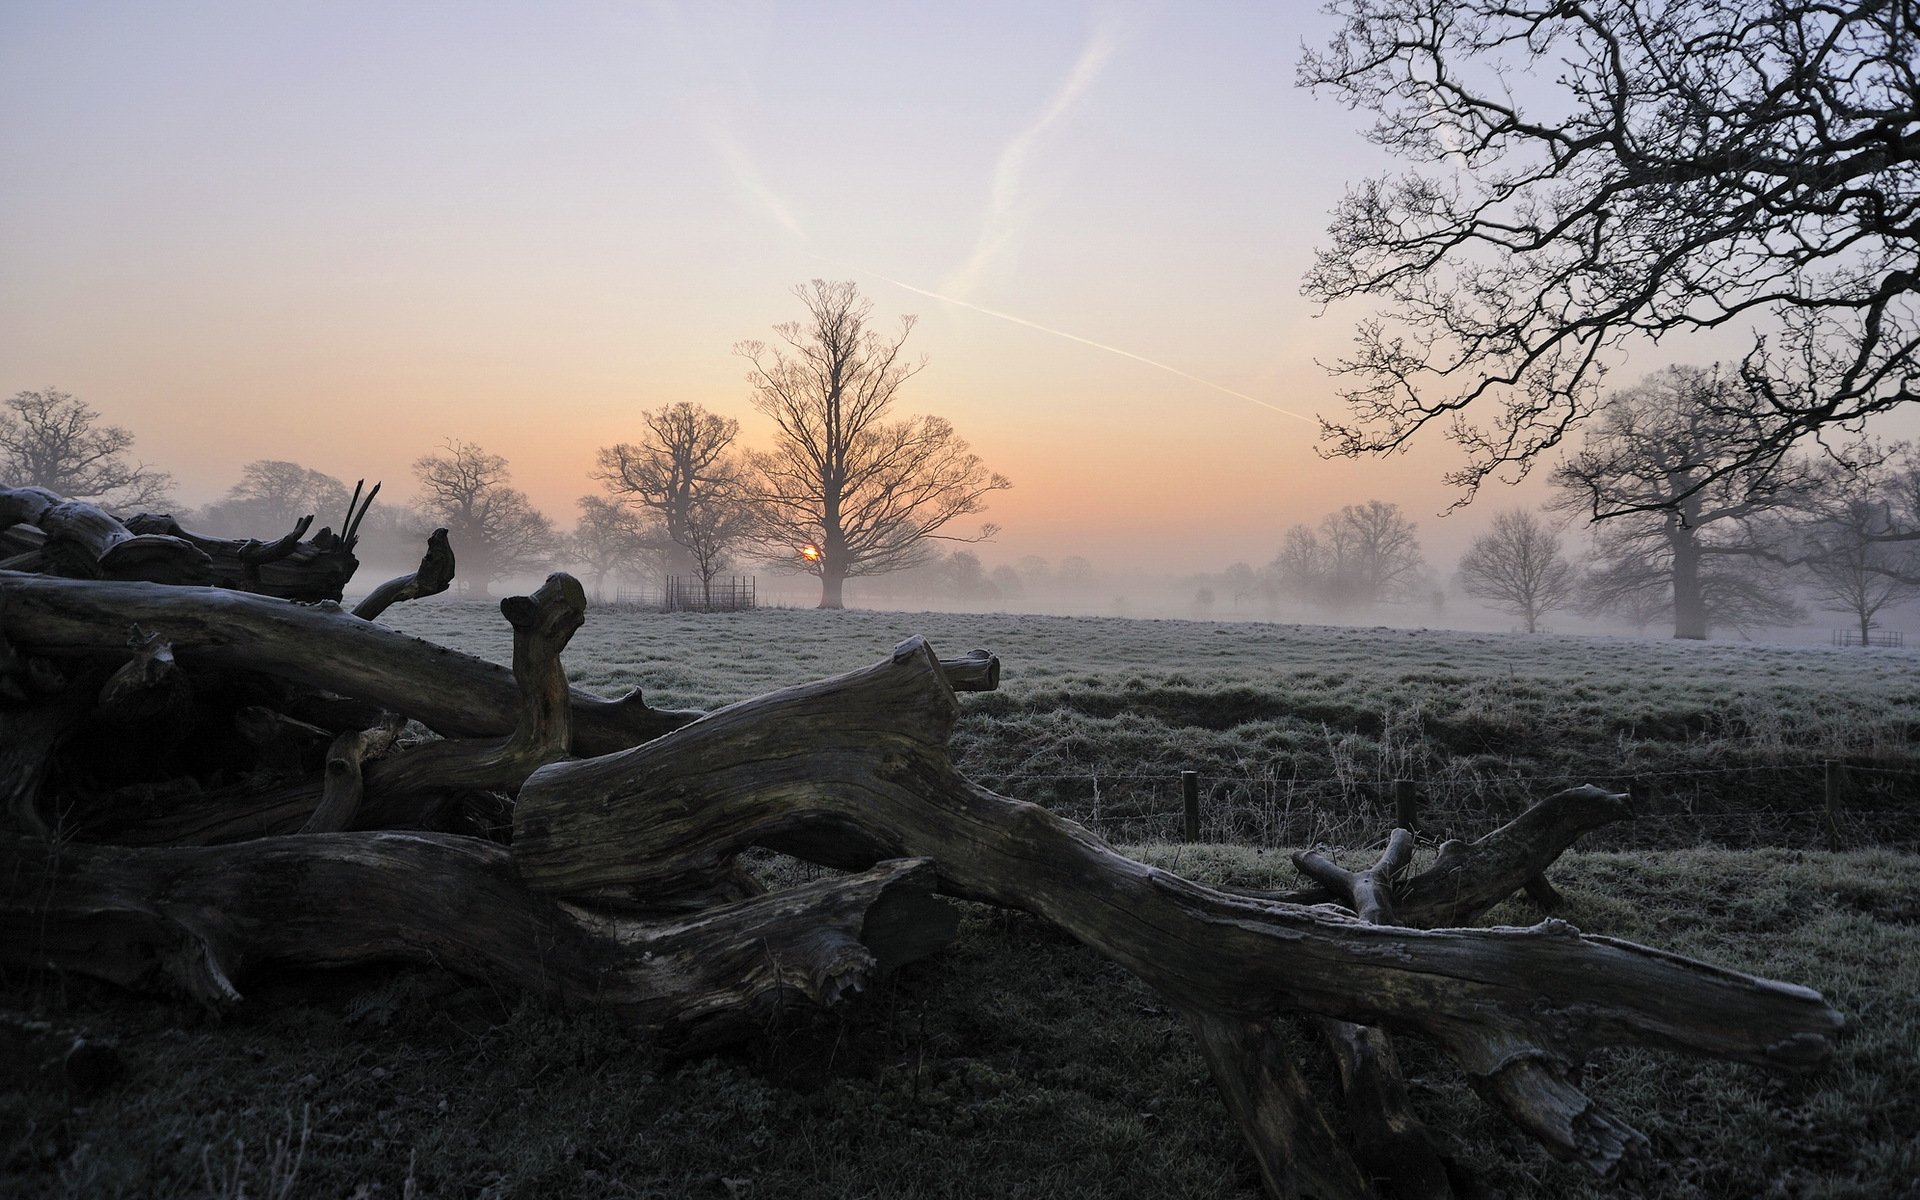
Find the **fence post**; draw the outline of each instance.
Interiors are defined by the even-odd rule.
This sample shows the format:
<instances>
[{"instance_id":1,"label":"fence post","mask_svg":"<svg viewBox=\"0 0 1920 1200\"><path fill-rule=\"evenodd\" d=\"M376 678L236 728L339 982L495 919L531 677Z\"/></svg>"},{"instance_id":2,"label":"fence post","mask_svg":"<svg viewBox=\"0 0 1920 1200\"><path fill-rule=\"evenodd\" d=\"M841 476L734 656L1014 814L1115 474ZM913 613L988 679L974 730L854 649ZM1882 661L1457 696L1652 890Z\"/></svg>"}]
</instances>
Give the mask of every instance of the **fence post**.
<instances>
[{"instance_id":1,"label":"fence post","mask_svg":"<svg viewBox=\"0 0 1920 1200\"><path fill-rule=\"evenodd\" d=\"M1184 840L1188 843L1197 843L1200 839L1198 772L1190 770L1183 770L1180 775L1183 800L1184 826Z\"/></svg>"},{"instance_id":2,"label":"fence post","mask_svg":"<svg viewBox=\"0 0 1920 1200\"><path fill-rule=\"evenodd\" d=\"M1836 852L1845 848L1840 823L1841 807L1840 792L1845 780L1844 764L1832 759L1824 760L1825 816L1828 848Z\"/></svg>"},{"instance_id":3,"label":"fence post","mask_svg":"<svg viewBox=\"0 0 1920 1200\"><path fill-rule=\"evenodd\" d=\"M1393 782L1397 826L1413 832L1418 829L1418 795L1416 781L1400 779Z\"/></svg>"}]
</instances>

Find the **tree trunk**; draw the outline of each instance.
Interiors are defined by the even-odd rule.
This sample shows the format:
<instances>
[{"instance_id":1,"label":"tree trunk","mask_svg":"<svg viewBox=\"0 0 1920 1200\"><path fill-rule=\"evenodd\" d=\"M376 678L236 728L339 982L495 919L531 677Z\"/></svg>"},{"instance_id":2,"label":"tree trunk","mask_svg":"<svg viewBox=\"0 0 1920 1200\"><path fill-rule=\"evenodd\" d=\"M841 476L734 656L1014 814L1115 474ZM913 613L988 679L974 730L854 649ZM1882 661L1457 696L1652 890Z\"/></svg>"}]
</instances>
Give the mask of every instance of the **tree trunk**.
<instances>
[{"instance_id":1,"label":"tree trunk","mask_svg":"<svg viewBox=\"0 0 1920 1200\"><path fill-rule=\"evenodd\" d=\"M843 569L837 561L823 556L819 572L822 589L821 600L817 607L824 609L844 609L844 590L845 574Z\"/></svg>"},{"instance_id":2,"label":"tree trunk","mask_svg":"<svg viewBox=\"0 0 1920 1200\"><path fill-rule=\"evenodd\" d=\"M393 960L426 963L565 1003L607 1006L680 1048L698 1048L763 1030L784 1006L833 1005L886 971L945 946L956 928L954 914L930 898L934 872L924 862L902 861L685 916L647 918L589 913L531 894L519 878L509 849L465 836L379 832L266 838L221 848L131 849L0 837L0 954L15 964L77 971L129 986L159 979L217 1009L237 1004L246 969L271 963L327 967Z\"/></svg>"},{"instance_id":3,"label":"tree trunk","mask_svg":"<svg viewBox=\"0 0 1920 1200\"><path fill-rule=\"evenodd\" d=\"M519 693L510 669L363 621L340 620L341 612L225 590L201 590L136 583L85 582L0 572L0 588L6 594L6 633L17 648L56 658L122 652L129 622L167 639L182 663L221 670L262 670L315 687L352 696L409 716L448 736L501 736L513 731L519 712ZM574 688L571 694L576 753L594 754L626 748L696 719L701 713L649 709L637 689L613 701Z\"/></svg>"},{"instance_id":4,"label":"tree trunk","mask_svg":"<svg viewBox=\"0 0 1920 1200\"><path fill-rule=\"evenodd\" d=\"M1675 623L1674 638L1679 639L1704 640L1709 637L1710 627L1709 614L1703 591L1700 571L1702 559L1693 530L1680 524L1678 518L1670 516L1667 535L1671 556L1671 570Z\"/></svg>"}]
</instances>

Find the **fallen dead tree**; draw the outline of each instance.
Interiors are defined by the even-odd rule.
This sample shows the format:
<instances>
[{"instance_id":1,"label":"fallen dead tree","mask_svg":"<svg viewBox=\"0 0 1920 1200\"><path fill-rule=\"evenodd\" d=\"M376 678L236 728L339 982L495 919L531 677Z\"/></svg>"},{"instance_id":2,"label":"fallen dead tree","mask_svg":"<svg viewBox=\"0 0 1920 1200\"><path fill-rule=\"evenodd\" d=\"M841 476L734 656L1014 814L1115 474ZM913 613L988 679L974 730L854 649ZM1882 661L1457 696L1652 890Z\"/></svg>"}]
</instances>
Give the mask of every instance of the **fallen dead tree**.
<instances>
[{"instance_id":1,"label":"fallen dead tree","mask_svg":"<svg viewBox=\"0 0 1920 1200\"><path fill-rule=\"evenodd\" d=\"M692 1049L755 1033L774 1010L838 1005L882 972L939 950L955 931L948 896L1029 910L1132 971L1184 1012L1271 1191L1332 1197L1446 1195L1450 1177L1406 1103L1387 1032L1430 1040L1549 1152L1613 1175L1647 1154L1645 1140L1576 1089L1578 1065L1596 1046L1641 1045L1796 1071L1824 1063L1842 1020L1817 994L1545 922L1525 930L1458 928L1535 878L1586 829L1630 815L1625 798L1587 788L1560 793L1474 845L1451 843L1416 874L1404 832L1377 866L1358 873L1302 856L1316 888L1280 896L1212 889L1124 857L1079 825L966 780L947 753L961 688L997 685L998 662L982 651L944 662L919 638L874 665L702 714L653 711L637 695L609 702L567 686L561 652L587 615L580 585L564 574L501 607L514 632L514 664L502 668L399 634L337 607L201 586L0 571L0 789L11 830L0 842L0 942L9 961L89 973L131 986L161 981L216 1008L239 1003L246 970L272 964L332 965L386 959L428 962L566 1003L608 1005L663 1039ZM1296 1011L1320 1016L1343 1074L1352 1138L1335 1133L1274 1021ZM741 866L754 846L847 872L769 894ZM451 566L422 562L428 587Z\"/></svg>"}]
</instances>

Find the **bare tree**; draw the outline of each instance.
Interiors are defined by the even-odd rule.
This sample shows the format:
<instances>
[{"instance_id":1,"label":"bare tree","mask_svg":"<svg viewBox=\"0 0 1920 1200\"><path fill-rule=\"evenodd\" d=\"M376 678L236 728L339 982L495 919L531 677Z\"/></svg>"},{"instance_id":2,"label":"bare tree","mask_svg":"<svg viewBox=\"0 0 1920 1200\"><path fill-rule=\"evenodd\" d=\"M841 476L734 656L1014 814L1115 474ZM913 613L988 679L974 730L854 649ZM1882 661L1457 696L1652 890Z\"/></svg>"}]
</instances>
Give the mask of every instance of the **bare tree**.
<instances>
[{"instance_id":1,"label":"bare tree","mask_svg":"<svg viewBox=\"0 0 1920 1200\"><path fill-rule=\"evenodd\" d=\"M1560 537L1534 513L1517 509L1497 513L1490 531L1476 538L1457 568L1464 591L1498 610L1521 618L1528 633L1536 633L1545 614L1573 602L1578 590L1578 570L1562 555Z\"/></svg>"},{"instance_id":2,"label":"bare tree","mask_svg":"<svg viewBox=\"0 0 1920 1200\"><path fill-rule=\"evenodd\" d=\"M628 506L601 496L582 496L576 501L580 514L574 530L565 545L569 558L585 566L592 580L591 595L597 602L601 597L606 577L612 575L638 579L663 575L667 551L672 544L660 522L647 520Z\"/></svg>"},{"instance_id":3,"label":"bare tree","mask_svg":"<svg viewBox=\"0 0 1920 1200\"><path fill-rule=\"evenodd\" d=\"M807 320L775 326L786 351L753 340L737 344L735 352L749 361L754 406L776 423L775 449L752 457L759 482L756 500L759 539L789 568L816 575L822 582L821 608L843 608L843 581L908 568L934 555L933 540L975 542L991 537L997 528L988 523L972 538L945 531L957 519L983 511L987 494L1011 486L1006 477L989 471L944 418L925 416L895 421L885 419L902 385L925 365L903 360L903 348L915 321L903 316L897 337L887 338L867 326L871 305L851 282L813 281L794 290L807 310Z\"/></svg>"},{"instance_id":4,"label":"bare tree","mask_svg":"<svg viewBox=\"0 0 1920 1200\"><path fill-rule=\"evenodd\" d=\"M464 577L482 586L510 576L542 570L556 548L557 535L552 522L535 508L524 492L509 486L510 473L505 457L488 453L476 444L449 439L444 454L421 456L413 466L423 490L416 504L428 518L449 529L449 538L462 566Z\"/></svg>"},{"instance_id":5,"label":"bare tree","mask_svg":"<svg viewBox=\"0 0 1920 1200\"><path fill-rule=\"evenodd\" d=\"M121 509L164 508L172 477L127 457L134 436L122 426L100 425L100 414L72 395L50 387L42 391L20 391L0 409L0 479L10 486L40 486L68 498L91 500Z\"/></svg>"},{"instance_id":6,"label":"bare tree","mask_svg":"<svg viewBox=\"0 0 1920 1200\"><path fill-rule=\"evenodd\" d=\"M1796 556L1811 582L1811 598L1822 609L1845 614L1856 622L1862 645L1867 644L1880 614L1887 608L1920 595L1920 513L1912 508L1920 478L1920 461L1910 451L1894 469L1883 471L1884 461L1872 452L1859 455L1871 465L1851 467L1829 462L1820 465L1817 482L1806 499L1806 518L1798 528L1803 542Z\"/></svg>"},{"instance_id":7,"label":"bare tree","mask_svg":"<svg viewBox=\"0 0 1920 1200\"><path fill-rule=\"evenodd\" d=\"M1279 592L1301 600L1318 601L1332 572L1330 553L1313 529L1303 523L1296 523L1284 533L1281 548L1266 569Z\"/></svg>"},{"instance_id":8,"label":"bare tree","mask_svg":"<svg viewBox=\"0 0 1920 1200\"><path fill-rule=\"evenodd\" d=\"M1717 369L1674 367L1651 375L1633 388L1613 394L1580 450L1555 469L1552 481L1562 490L1553 507L1598 518L1612 513L1596 534L1595 567L1586 582L1590 607L1600 610L1645 608L1650 592L1671 605L1675 638L1705 639L1715 624L1743 628L1790 623L1800 612L1774 559L1780 536L1766 521L1808 493L1808 466L1799 460L1740 466L1742 420L1722 399L1742 386Z\"/></svg>"},{"instance_id":9,"label":"bare tree","mask_svg":"<svg viewBox=\"0 0 1920 1200\"><path fill-rule=\"evenodd\" d=\"M1471 491L1491 476L1520 475L1594 411L1606 362L1634 341L1726 326L1754 332L1720 453L1692 482L1702 489L1722 477L1765 475L1799 437L1915 400L1920 326L1920 178L1915 148L1920 135L1920 17L1912 0L1860 3L1613 0L1552 4L1478 0L1334 0L1344 26L1326 50L1303 58L1300 79L1375 115L1370 137L1415 169L1354 186L1334 212L1330 240L1303 285L1320 302L1371 297L1379 310L1359 325L1354 354L1337 364L1353 423L1325 426L1337 453L1387 453L1435 420L1466 450L1466 464L1448 478Z\"/></svg>"},{"instance_id":10,"label":"bare tree","mask_svg":"<svg viewBox=\"0 0 1920 1200\"><path fill-rule=\"evenodd\" d=\"M1419 584L1424 563L1415 527L1395 504L1372 500L1323 517L1317 531L1299 523L1287 531L1280 551L1268 568L1283 589L1300 598L1326 605L1369 605L1403 598Z\"/></svg>"},{"instance_id":11,"label":"bare tree","mask_svg":"<svg viewBox=\"0 0 1920 1200\"><path fill-rule=\"evenodd\" d=\"M739 421L719 416L695 404L679 402L640 414L647 431L643 440L600 449L594 477L602 481L609 494L636 508L650 512L659 518L673 547L669 570L675 572L696 568L695 539L710 543L711 523L717 506L704 504L710 527L706 534L696 534L692 527L694 509L714 493L737 491L740 471L730 450L739 432Z\"/></svg>"},{"instance_id":12,"label":"bare tree","mask_svg":"<svg viewBox=\"0 0 1920 1200\"><path fill-rule=\"evenodd\" d=\"M314 514L324 522L331 514L343 520L351 492L339 479L293 462L281 460L257 460L243 466L241 478L222 499L208 506L198 519L209 531L235 536L270 537L291 528L300 518Z\"/></svg>"},{"instance_id":13,"label":"bare tree","mask_svg":"<svg viewBox=\"0 0 1920 1200\"><path fill-rule=\"evenodd\" d=\"M739 546L749 537L756 525L756 517L742 476L732 475L696 497L688 509L683 545L690 558L694 574L700 579L704 606L710 610L713 604L712 585L718 575L732 566Z\"/></svg>"}]
</instances>

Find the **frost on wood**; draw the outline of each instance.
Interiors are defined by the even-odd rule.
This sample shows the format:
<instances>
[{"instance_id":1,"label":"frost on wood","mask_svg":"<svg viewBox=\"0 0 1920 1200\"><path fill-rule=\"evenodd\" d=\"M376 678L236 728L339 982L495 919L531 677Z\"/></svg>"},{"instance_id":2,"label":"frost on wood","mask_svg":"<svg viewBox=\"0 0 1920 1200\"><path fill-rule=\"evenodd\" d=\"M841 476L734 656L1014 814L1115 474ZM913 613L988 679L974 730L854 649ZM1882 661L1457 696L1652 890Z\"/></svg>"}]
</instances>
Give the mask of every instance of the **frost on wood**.
<instances>
[{"instance_id":1,"label":"frost on wood","mask_svg":"<svg viewBox=\"0 0 1920 1200\"><path fill-rule=\"evenodd\" d=\"M1214 889L1124 857L1079 825L968 781L948 754L960 691L996 687L1000 663L984 650L943 661L916 637L876 664L706 713L654 711L635 695L612 702L568 686L561 654L587 615L581 586L566 574L500 606L515 635L510 669L404 636L340 608L228 588L45 573L33 549L0 575L0 779L8 831L0 840L0 954L15 963L87 972L127 985L166 984L218 1009L241 1002L251 969L419 960L568 1003L609 1006L666 1041L694 1049L760 1033L774 1011L838 1005L881 973L942 949L956 930L948 896L1028 910L1135 973L1186 1015L1267 1186L1275 1195L1446 1195L1452 1177L1408 1107L1389 1036L1426 1038L1549 1151L1607 1174L1631 1167L1646 1141L1576 1089L1578 1066L1599 1045L1641 1045L1793 1070L1824 1063L1842 1020L1818 994L1548 923L1525 929L1454 928L1534 880L1583 831L1629 815L1624 798L1585 788L1558 794L1476 844L1449 843L1423 872L1409 873L1410 836L1397 833L1381 862L1359 872L1303 855L1318 888L1282 896ZM1329 1122L1274 1018L1289 1011L1317 1014L1336 1051L1348 1116ZM741 867L749 849L771 849L847 873L769 893ZM424 594L449 576L432 545L420 571L387 589L388 603ZM42 496L0 492L0 516L20 523L57 506Z\"/></svg>"}]
</instances>

